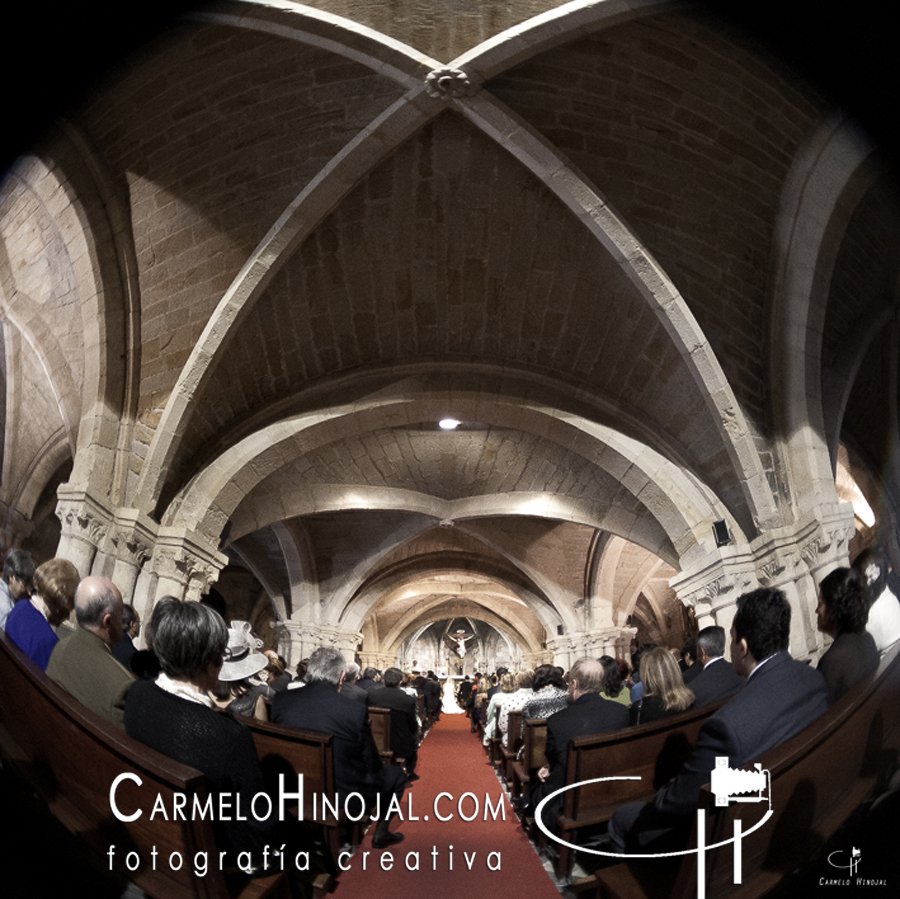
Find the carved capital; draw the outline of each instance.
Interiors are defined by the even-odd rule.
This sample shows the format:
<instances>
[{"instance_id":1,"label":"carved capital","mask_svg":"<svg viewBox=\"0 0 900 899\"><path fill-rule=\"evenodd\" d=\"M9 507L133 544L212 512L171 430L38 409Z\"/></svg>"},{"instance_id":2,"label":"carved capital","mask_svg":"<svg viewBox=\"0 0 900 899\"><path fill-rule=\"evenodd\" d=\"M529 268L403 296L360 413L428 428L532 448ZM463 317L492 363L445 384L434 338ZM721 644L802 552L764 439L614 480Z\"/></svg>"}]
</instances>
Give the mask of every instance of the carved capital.
<instances>
[{"instance_id":1,"label":"carved capital","mask_svg":"<svg viewBox=\"0 0 900 899\"><path fill-rule=\"evenodd\" d=\"M63 534L81 539L95 547L99 547L108 534L110 527L110 519L104 511L97 508L87 502L69 501L60 501L55 512L61 521Z\"/></svg>"}]
</instances>

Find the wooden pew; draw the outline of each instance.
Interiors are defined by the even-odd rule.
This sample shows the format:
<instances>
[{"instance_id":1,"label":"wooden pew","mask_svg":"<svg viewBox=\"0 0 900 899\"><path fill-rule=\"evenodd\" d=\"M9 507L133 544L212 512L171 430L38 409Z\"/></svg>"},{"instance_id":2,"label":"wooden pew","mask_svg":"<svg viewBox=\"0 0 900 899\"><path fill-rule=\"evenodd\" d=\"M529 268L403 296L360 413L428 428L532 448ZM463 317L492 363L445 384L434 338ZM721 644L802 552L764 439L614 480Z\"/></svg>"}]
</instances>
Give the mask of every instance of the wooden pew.
<instances>
[{"instance_id":1,"label":"wooden pew","mask_svg":"<svg viewBox=\"0 0 900 899\"><path fill-rule=\"evenodd\" d=\"M514 779L513 769L519 750L523 746L522 725L523 711L519 709L508 712L507 741L507 746L502 748L502 768L508 787L512 787Z\"/></svg>"},{"instance_id":2,"label":"wooden pew","mask_svg":"<svg viewBox=\"0 0 900 899\"><path fill-rule=\"evenodd\" d=\"M494 723L492 734L487 747L489 759L494 768L499 769L503 763L502 742L501 743L502 736L500 732L498 723L499 719L500 707L495 706L492 716Z\"/></svg>"},{"instance_id":3,"label":"wooden pew","mask_svg":"<svg viewBox=\"0 0 900 899\"><path fill-rule=\"evenodd\" d=\"M692 749L700 729L707 718L721 706L721 702L694 709L653 722L597 735L579 737L570 741L567 753L566 785L614 775L636 777L640 780L614 781L586 784L563 793L563 807L555 822L561 839L574 843L578 831L607 822L619 805L625 802L650 798L658 788L676 774ZM560 845L556 865L558 877L567 876L572 854L567 846Z\"/></svg>"},{"instance_id":4,"label":"wooden pew","mask_svg":"<svg viewBox=\"0 0 900 899\"><path fill-rule=\"evenodd\" d=\"M427 717L425 707L425 696L421 693L417 693L416 698L416 710L421 732L424 733L430 726L430 722Z\"/></svg>"},{"instance_id":5,"label":"wooden pew","mask_svg":"<svg viewBox=\"0 0 900 899\"><path fill-rule=\"evenodd\" d=\"M473 708L473 716L479 740L483 740L483 737L486 724L485 717L489 700L483 696Z\"/></svg>"},{"instance_id":6,"label":"wooden pew","mask_svg":"<svg viewBox=\"0 0 900 899\"><path fill-rule=\"evenodd\" d=\"M371 727L377 748L384 764L402 764L402 760L395 760L394 754L391 748L390 736L391 734L390 709L370 706L368 710Z\"/></svg>"},{"instance_id":7,"label":"wooden pew","mask_svg":"<svg viewBox=\"0 0 900 899\"><path fill-rule=\"evenodd\" d=\"M522 758L514 761L512 766L513 780L511 787L512 798L517 798L527 792L532 779L540 768L547 763L545 752L547 728L545 719L526 719L524 723L522 743L523 747Z\"/></svg>"},{"instance_id":8,"label":"wooden pew","mask_svg":"<svg viewBox=\"0 0 900 899\"><path fill-rule=\"evenodd\" d=\"M355 846L361 841L361 834L346 822L342 815L335 816L319 801L313 802L313 797L334 797L336 792L333 758L332 736L321 732L275 725L247 718L242 720L251 732L270 795L278 796L279 775L285 775L285 789L292 793L297 791L297 774L303 773L303 809L290 804L288 808L317 830L327 853L326 864L332 874L338 874L337 860L341 849L343 835L346 831Z\"/></svg>"},{"instance_id":9,"label":"wooden pew","mask_svg":"<svg viewBox=\"0 0 900 899\"><path fill-rule=\"evenodd\" d=\"M43 673L0 631L0 751L6 763L13 765L46 803L53 816L103 858L114 845L113 863L124 877L157 899L254 899L289 896L288 875L281 873L255 879L233 878L221 870L211 821L194 819L187 810L182 822L171 813L176 794L186 796L186 810L192 809L195 796L202 805L209 793L205 777L196 770L175 762L141 744L84 707ZM121 773L135 774L142 781L124 780L116 791L116 804L124 816L142 809L135 821L120 821L110 806L110 787ZM150 815L158 796L169 811L169 816ZM202 877L195 861L198 852L206 853L207 871ZM180 853L183 863L178 871L169 862L172 853ZM137 853L129 857L137 870L125 870L127 853Z\"/></svg>"},{"instance_id":10,"label":"wooden pew","mask_svg":"<svg viewBox=\"0 0 900 899\"><path fill-rule=\"evenodd\" d=\"M900 653L895 653L871 676L859 684L823 715L800 733L756 760L771 777L772 816L760 829L741 839L742 884L734 884L734 846L729 845L707 852L705 869L706 891L708 896L753 899L769 892L782 878L802 867L829 840L871 794L882 775L893 767L900 744ZM620 863L597 872L595 888L599 896L640 899L664 895L685 899L697 895L697 855L693 853L682 858L674 872L666 860L649 859ZM708 786L701 793L699 805L707 810L706 846L732 838L734 819L742 819L742 830L749 830L768 809L768 803L734 803L717 808ZM795 895L804 895L819 888L817 883L798 883ZM692 834L688 846L697 846L696 834ZM835 878L847 873L835 871Z\"/></svg>"}]
</instances>

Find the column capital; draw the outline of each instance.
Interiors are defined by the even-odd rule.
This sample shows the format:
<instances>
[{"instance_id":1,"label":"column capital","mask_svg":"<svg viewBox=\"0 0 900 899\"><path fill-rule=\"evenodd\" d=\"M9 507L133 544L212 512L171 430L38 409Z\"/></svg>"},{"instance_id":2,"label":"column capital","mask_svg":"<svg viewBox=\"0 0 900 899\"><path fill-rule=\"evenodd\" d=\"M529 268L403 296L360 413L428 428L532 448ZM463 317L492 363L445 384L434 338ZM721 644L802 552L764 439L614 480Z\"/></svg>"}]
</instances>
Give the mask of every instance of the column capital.
<instances>
[{"instance_id":1,"label":"column capital","mask_svg":"<svg viewBox=\"0 0 900 899\"><path fill-rule=\"evenodd\" d=\"M164 527L159 529L150 564L159 578L156 590L156 599L164 595L173 595L180 599L198 600L217 579L219 572L228 564L228 558L198 535L183 528Z\"/></svg>"}]
</instances>

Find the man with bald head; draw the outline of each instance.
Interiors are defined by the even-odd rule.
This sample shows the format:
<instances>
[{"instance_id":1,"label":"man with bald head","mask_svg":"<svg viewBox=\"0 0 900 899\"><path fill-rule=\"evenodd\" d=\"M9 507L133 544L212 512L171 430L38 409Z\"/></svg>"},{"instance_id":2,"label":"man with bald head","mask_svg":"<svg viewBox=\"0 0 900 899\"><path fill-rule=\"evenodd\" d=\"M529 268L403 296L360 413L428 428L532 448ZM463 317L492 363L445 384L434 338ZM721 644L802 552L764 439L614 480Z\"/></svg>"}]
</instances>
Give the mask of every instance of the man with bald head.
<instances>
[{"instance_id":1,"label":"man with bald head","mask_svg":"<svg viewBox=\"0 0 900 899\"><path fill-rule=\"evenodd\" d=\"M629 711L622 703L599 696L604 684L604 668L598 659L584 658L576 661L570 670L567 679L569 705L547 718L547 733L545 753L548 763L538 771L538 777L529 793L526 808L532 812L542 798L565 786L568 742L573 738L621 729L629 726ZM555 829L555 818L564 798L559 796L545 807L542 818L546 826Z\"/></svg>"},{"instance_id":2,"label":"man with bald head","mask_svg":"<svg viewBox=\"0 0 900 899\"><path fill-rule=\"evenodd\" d=\"M80 582L75 595L74 603L77 626L71 634L56 645L50 657L46 672L57 683L87 707L119 728L124 730L124 707L125 697L134 680L133 675L112 657L111 650L122 636L123 601L119 590L110 580L98 577L87 577Z\"/></svg>"}]
</instances>

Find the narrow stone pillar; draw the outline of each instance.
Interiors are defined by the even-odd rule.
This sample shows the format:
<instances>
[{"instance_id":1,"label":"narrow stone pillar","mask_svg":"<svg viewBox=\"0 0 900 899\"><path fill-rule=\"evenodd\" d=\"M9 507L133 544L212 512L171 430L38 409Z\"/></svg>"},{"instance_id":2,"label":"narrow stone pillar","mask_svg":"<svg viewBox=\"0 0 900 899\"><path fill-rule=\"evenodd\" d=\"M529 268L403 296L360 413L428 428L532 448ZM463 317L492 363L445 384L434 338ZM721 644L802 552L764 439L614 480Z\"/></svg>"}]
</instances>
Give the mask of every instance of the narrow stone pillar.
<instances>
[{"instance_id":1,"label":"narrow stone pillar","mask_svg":"<svg viewBox=\"0 0 900 899\"><path fill-rule=\"evenodd\" d=\"M58 491L58 501L56 513L62 523L62 530L57 552L57 556L68 560L74 564L81 576L85 577L93 573L94 561L99 548L105 541L112 525L112 516L106 508L82 491L68 491L65 485L61 485Z\"/></svg>"},{"instance_id":2,"label":"narrow stone pillar","mask_svg":"<svg viewBox=\"0 0 900 899\"><path fill-rule=\"evenodd\" d=\"M119 510L116 516L113 529L110 536L109 545L113 563L111 578L121 592L125 602L135 604L137 582L145 563L151 558L156 538L156 525L144 517L136 509ZM139 614L144 614L138 609Z\"/></svg>"}]
</instances>

